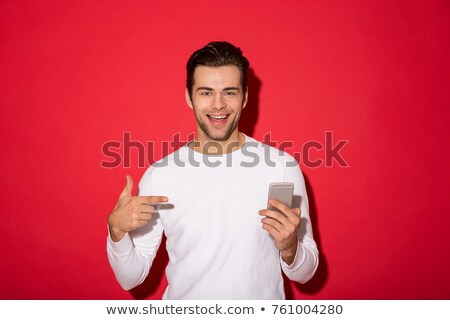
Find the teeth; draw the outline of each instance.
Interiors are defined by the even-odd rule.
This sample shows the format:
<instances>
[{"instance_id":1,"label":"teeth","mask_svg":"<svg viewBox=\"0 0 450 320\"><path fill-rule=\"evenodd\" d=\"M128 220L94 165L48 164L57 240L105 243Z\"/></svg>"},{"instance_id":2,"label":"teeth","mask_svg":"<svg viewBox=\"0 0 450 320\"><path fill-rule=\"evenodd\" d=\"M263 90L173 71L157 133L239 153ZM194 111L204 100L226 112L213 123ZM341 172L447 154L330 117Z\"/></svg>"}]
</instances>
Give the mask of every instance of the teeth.
<instances>
[{"instance_id":1,"label":"teeth","mask_svg":"<svg viewBox=\"0 0 450 320\"><path fill-rule=\"evenodd\" d=\"M228 116L209 116L212 118L216 120L221 120L226 118Z\"/></svg>"}]
</instances>

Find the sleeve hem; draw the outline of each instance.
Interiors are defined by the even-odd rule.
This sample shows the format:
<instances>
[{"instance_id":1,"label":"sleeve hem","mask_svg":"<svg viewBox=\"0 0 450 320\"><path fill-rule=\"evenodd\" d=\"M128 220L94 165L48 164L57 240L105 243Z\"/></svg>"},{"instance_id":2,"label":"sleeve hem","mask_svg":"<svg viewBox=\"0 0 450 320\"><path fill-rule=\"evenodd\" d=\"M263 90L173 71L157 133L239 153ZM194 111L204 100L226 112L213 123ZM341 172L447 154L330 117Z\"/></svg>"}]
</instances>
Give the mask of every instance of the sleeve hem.
<instances>
[{"instance_id":1,"label":"sleeve hem","mask_svg":"<svg viewBox=\"0 0 450 320\"><path fill-rule=\"evenodd\" d=\"M133 244L132 240L128 232L125 235L120 241L116 242L112 240L108 227L107 246L113 251L115 255L119 255L128 254L132 248Z\"/></svg>"}]
</instances>

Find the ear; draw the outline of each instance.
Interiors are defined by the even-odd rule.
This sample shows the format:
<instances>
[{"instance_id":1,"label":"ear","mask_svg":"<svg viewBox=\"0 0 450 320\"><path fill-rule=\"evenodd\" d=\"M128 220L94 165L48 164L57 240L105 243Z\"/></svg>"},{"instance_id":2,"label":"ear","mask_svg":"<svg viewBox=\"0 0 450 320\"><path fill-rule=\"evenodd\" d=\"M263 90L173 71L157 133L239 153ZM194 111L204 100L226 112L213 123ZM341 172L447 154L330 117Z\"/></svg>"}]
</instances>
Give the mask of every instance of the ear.
<instances>
[{"instance_id":1,"label":"ear","mask_svg":"<svg viewBox=\"0 0 450 320\"><path fill-rule=\"evenodd\" d=\"M246 91L243 103L242 109L244 109L247 103L248 99L248 88L247 86Z\"/></svg>"},{"instance_id":2,"label":"ear","mask_svg":"<svg viewBox=\"0 0 450 320\"><path fill-rule=\"evenodd\" d=\"M193 104L191 99L189 95L188 89L186 87L185 92L185 96L186 102L189 107L189 108L193 109Z\"/></svg>"}]
</instances>

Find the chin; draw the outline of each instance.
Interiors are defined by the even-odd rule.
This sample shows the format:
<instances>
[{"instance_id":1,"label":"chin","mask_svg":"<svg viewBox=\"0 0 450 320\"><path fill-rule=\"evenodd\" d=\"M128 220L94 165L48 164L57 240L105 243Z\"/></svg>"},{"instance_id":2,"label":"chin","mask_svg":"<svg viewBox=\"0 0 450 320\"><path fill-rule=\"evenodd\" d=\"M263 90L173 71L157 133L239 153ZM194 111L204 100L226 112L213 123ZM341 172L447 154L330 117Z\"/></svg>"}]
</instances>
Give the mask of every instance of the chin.
<instances>
[{"instance_id":1,"label":"chin","mask_svg":"<svg viewBox=\"0 0 450 320\"><path fill-rule=\"evenodd\" d=\"M221 134L212 134L206 133L207 137L211 140L216 141L224 141L228 140L231 135L231 133Z\"/></svg>"},{"instance_id":2,"label":"chin","mask_svg":"<svg viewBox=\"0 0 450 320\"><path fill-rule=\"evenodd\" d=\"M222 142L228 140L235 130L236 129L231 127L229 128L222 128L222 130L218 130L214 128L203 126L202 130L208 139L212 141Z\"/></svg>"}]
</instances>

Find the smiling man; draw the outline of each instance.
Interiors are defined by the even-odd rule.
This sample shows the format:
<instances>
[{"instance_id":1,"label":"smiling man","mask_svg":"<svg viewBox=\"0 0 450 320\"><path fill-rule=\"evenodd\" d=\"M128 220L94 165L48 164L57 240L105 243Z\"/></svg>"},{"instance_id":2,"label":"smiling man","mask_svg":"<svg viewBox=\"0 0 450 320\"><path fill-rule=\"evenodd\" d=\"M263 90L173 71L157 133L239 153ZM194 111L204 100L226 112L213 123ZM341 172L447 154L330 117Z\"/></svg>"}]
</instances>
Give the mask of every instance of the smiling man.
<instances>
[{"instance_id":1,"label":"smiling man","mask_svg":"<svg viewBox=\"0 0 450 320\"><path fill-rule=\"evenodd\" d=\"M290 155L263 144L240 132L238 128L240 116L247 103L247 72L249 64L240 49L227 42L212 42L193 53L187 63L186 100L189 107L193 109L197 125L197 135L195 139L150 167L145 173L139 184L139 196L132 196L133 181L129 176L115 208L109 216L107 246L108 258L118 281L124 289L128 290L142 283L148 274L164 233L167 238L166 247L170 258L166 273L168 284L163 299L285 299L282 272L290 279L302 283L308 281L314 274L318 265L318 251L313 237L303 176L298 165ZM275 210L268 210L268 189L271 182L293 182L294 195L300 200L297 207L292 208L271 199L269 203Z\"/></svg>"}]
</instances>

